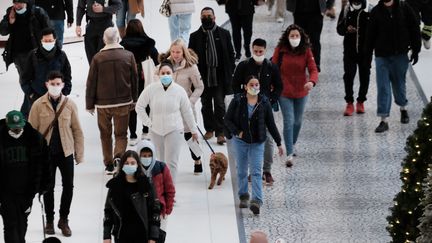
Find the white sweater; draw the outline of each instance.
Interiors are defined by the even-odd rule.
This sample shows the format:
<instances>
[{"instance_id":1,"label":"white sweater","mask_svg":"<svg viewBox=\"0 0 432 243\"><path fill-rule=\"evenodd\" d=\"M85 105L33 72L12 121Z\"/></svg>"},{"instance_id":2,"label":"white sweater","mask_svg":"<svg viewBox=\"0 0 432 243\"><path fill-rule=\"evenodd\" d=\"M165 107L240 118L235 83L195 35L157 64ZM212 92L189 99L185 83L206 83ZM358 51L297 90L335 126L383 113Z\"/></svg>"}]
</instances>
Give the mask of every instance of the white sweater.
<instances>
[{"instance_id":1,"label":"white sweater","mask_svg":"<svg viewBox=\"0 0 432 243\"><path fill-rule=\"evenodd\" d=\"M176 130L184 130L183 120L192 133L197 133L197 129L189 99L186 92L182 86L172 82L165 92L163 85L159 82L156 82L149 85L141 94L137 102L135 109L137 113L144 125L149 127L152 131L161 136L164 136ZM150 108L150 116L148 116L145 110L148 104Z\"/></svg>"}]
</instances>

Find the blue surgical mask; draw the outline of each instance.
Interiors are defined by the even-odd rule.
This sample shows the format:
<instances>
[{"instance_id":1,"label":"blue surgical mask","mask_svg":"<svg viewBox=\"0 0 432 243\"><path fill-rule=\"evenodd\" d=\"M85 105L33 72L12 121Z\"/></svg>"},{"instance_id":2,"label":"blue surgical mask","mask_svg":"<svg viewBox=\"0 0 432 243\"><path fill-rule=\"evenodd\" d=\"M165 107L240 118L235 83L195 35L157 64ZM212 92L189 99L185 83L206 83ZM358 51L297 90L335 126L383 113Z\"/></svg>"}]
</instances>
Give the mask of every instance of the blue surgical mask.
<instances>
[{"instance_id":1,"label":"blue surgical mask","mask_svg":"<svg viewBox=\"0 0 432 243\"><path fill-rule=\"evenodd\" d=\"M20 15L25 13L27 9L24 7L24 8L17 10L19 9L15 9L15 12Z\"/></svg>"},{"instance_id":2,"label":"blue surgical mask","mask_svg":"<svg viewBox=\"0 0 432 243\"><path fill-rule=\"evenodd\" d=\"M152 161L152 157L141 157L140 160L143 165L143 166L147 167L151 165Z\"/></svg>"},{"instance_id":3,"label":"blue surgical mask","mask_svg":"<svg viewBox=\"0 0 432 243\"><path fill-rule=\"evenodd\" d=\"M172 80L172 76L170 75L162 75L160 78L161 83L165 86L167 86L171 84Z\"/></svg>"},{"instance_id":4,"label":"blue surgical mask","mask_svg":"<svg viewBox=\"0 0 432 243\"><path fill-rule=\"evenodd\" d=\"M127 165L125 164L122 169L125 173L127 175L133 175L137 170L137 165Z\"/></svg>"},{"instance_id":5,"label":"blue surgical mask","mask_svg":"<svg viewBox=\"0 0 432 243\"><path fill-rule=\"evenodd\" d=\"M41 42L42 46L45 50L49 52L50 51L54 48L55 44L55 42Z\"/></svg>"}]
</instances>

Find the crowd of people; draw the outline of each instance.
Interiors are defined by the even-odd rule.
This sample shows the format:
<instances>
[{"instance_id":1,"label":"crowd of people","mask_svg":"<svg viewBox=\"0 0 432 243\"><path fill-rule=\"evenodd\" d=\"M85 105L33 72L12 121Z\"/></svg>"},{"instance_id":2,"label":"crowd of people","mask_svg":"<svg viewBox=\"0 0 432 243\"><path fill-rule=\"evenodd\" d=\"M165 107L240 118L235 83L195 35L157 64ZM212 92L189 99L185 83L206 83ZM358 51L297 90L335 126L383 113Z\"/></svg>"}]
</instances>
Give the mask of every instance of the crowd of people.
<instances>
[{"instance_id":1,"label":"crowd of people","mask_svg":"<svg viewBox=\"0 0 432 243\"><path fill-rule=\"evenodd\" d=\"M82 36L81 23L85 15L86 26L84 44L89 67L86 86L85 103L88 113L97 115L105 173L115 176L106 184L108 190L104 212L103 242L163 242L167 231L167 221L175 202L175 186L183 141L198 143L198 134L196 103L200 100L206 140L216 137L217 144L230 146L234 152L237 173L239 208L249 208L257 216L263 203L262 180L268 185L274 184L271 169L275 147L287 167L293 166L303 116L310 92L318 83L321 68L320 39L324 15L335 18L334 0L288 0L278 4L293 13L294 21L282 34L270 59L266 59L267 41L259 37L252 41L254 8L260 1L238 0L226 0L226 10L232 26L232 33L217 24L214 10L207 6L200 11L201 26L190 34L191 13L195 11L194 0L172 0L169 26L172 43L163 54L155 48L156 41L145 33L142 22L135 17L139 13L144 17L143 0L79 0L76 9L76 36ZM78 107L68 96L73 88L71 69L66 53L62 50L65 18L69 28L74 22L72 0L56 1L13 0L0 24L0 34L9 36L3 55L6 65L15 64L24 98L20 111L12 110L0 122L0 201L5 243L24 243L28 217L35 194L43 195L46 217L45 234L54 235L54 189L56 168L60 170L63 186L57 226L65 237L73 235L68 220L73 194L74 164L84 162L84 135L78 115ZM422 39L425 48L429 48L431 31L428 8L423 8L415 1L381 0L372 8L363 0L343 1L336 32L344 37L344 56L345 116L364 113L372 59L375 54L378 93L377 115L382 119L374 132L381 133L389 129L388 121L393 95L401 113L400 123L409 123L405 78L408 65L417 63ZM191 149L195 175L204 172L200 155ZM282 112L283 122L282 138L274 121L274 112ZM358 67L360 87L355 108L353 84ZM138 149L126 151L128 143ZM425 27L420 31L420 15ZM116 28L111 19L116 14ZM277 23L283 17L278 12ZM242 46L246 55L242 59ZM231 100L226 108L227 97ZM271 10L274 0L268 6Z\"/></svg>"}]
</instances>

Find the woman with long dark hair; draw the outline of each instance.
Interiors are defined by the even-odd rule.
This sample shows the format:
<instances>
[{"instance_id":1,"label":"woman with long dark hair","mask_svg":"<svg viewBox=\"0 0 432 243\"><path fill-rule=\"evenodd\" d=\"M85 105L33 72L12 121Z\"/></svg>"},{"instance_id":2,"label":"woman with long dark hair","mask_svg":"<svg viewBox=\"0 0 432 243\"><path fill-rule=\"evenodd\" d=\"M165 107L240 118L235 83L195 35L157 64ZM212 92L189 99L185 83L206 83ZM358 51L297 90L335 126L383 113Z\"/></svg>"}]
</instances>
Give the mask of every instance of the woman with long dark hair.
<instances>
[{"instance_id":1,"label":"woman with long dark hair","mask_svg":"<svg viewBox=\"0 0 432 243\"><path fill-rule=\"evenodd\" d=\"M155 243L159 239L160 213L160 204L154 192L153 186L149 181L142 168L139 155L134 151L128 150L123 155L120 161L119 166L118 174L107 183L108 192L105 205L104 214L104 231L103 236L104 238L103 243L110 243L113 235L116 243Z\"/></svg>"},{"instance_id":2,"label":"woman with long dark hair","mask_svg":"<svg viewBox=\"0 0 432 243\"><path fill-rule=\"evenodd\" d=\"M293 162L294 148L301 128L303 115L309 92L316 84L318 80L318 71L310 45L309 39L302 28L294 24L289 26L283 33L273 54L272 61L279 66L283 85L283 89L279 101L283 117L283 135L286 149L287 157L285 161L287 167L291 167Z\"/></svg>"},{"instance_id":3,"label":"woman with long dark hair","mask_svg":"<svg viewBox=\"0 0 432 243\"><path fill-rule=\"evenodd\" d=\"M143 91L146 86L152 82L152 80L144 80L144 76L142 64L143 61L149 58L151 58L156 65L158 65L158 52L155 46L155 41L146 34L144 30L143 26L140 20L136 19L131 19L128 23L126 30L126 34L120 43L126 50L131 51L134 55L137 64L137 68L139 76L138 90L139 94ZM129 144L134 146L137 142L136 125L137 127L137 115L135 109L130 112L129 125L130 139ZM142 138L148 138L148 127L144 126L142 128ZM149 111L147 108L147 114Z\"/></svg>"}]
</instances>

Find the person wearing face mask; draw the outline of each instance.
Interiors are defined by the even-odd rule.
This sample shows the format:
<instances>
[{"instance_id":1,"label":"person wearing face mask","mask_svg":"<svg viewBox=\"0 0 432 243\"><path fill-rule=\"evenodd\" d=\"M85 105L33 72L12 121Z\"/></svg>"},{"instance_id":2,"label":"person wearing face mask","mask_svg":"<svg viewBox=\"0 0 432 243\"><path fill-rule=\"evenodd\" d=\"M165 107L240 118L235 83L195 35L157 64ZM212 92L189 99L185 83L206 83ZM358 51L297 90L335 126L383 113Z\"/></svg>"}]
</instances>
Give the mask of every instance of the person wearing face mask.
<instances>
[{"instance_id":1,"label":"person wearing face mask","mask_svg":"<svg viewBox=\"0 0 432 243\"><path fill-rule=\"evenodd\" d=\"M343 46L344 46L343 56L344 68L344 76L343 76L345 91L345 100L347 104L344 112L344 116L352 116L354 109L354 91L353 93L354 80L358 66L359 72L359 78L360 84L356 106L356 111L359 115L365 113L364 103L367 99L366 96L368 91L370 74L370 62L371 64L370 56L364 54L365 40L369 18L369 14L366 9L367 5L367 0L350 0L349 4L345 5L339 16L337 27L337 33L342 36L344 36Z\"/></svg>"},{"instance_id":2,"label":"person wearing face mask","mask_svg":"<svg viewBox=\"0 0 432 243\"><path fill-rule=\"evenodd\" d=\"M119 34L117 28L109 27L104 31L104 38L105 46L100 52L95 55L91 64L87 79L86 90L86 108L89 113L93 115L97 107L97 116L98 124L102 146L103 158L106 174L113 175L115 168L115 164L126 149L128 141L127 134L130 110L134 109L134 105L137 100L138 94L138 86L137 82L138 78L137 67L136 61L133 53L124 49L119 43ZM114 131L115 144L113 149L113 133Z\"/></svg>"},{"instance_id":3,"label":"person wearing face mask","mask_svg":"<svg viewBox=\"0 0 432 243\"><path fill-rule=\"evenodd\" d=\"M46 219L45 233L50 235L54 234L54 197L55 175L58 167L62 178L62 190L58 226L61 230L63 235L68 237L73 235L68 223L68 217L72 201L73 191L74 167L74 159L77 165L83 162L84 154L84 137L78 117L78 110L76 105L73 100L69 99L61 93L64 88L63 75L57 71L51 71L48 75L45 84L48 90L47 93L35 101L30 111L29 120L30 124L37 130L44 135L49 147L49 155L51 171L50 185L47 192L44 196Z\"/></svg>"},{"instance_id":4,"label":"person wearing face mask","mask_svg":"<svg viewBox=\"0 0 432 243\"><path fill-rule=\"evenodd\" d=\"M294 147L298 138L302 123L302 118L309 93L318 81L318 70L311 49L309 39L302 28L294 24L289 26L283 33L275 50L272 57L272 62L278 65L280 70L283 86L282 94L279 98L283 119L283 134L286 151L286 156L285 163L288 168L293 165Z\"/></svg>"},{"instance_id":5,"label":"person wearing face mask","mask_svg":"<svg viewBox=\"0 0 432 243\"><path fill-rule=\"evenodd\" d=\"M410 62L413 66L417 63L421 46L420 23L410 5L404 1L394 0L380 0L376 6L371 10L364 51L372 60L372 54L375 54L376 77L377 87L377 116L381 118L379 125L375 128L375 133L383 133L389 129L388 120L390 114L392 99L392 92L396 104L400 107L400 122L403 124L409 124L409 118L407 108L408 102L406 94L406 75ZM410 50L410 56L407 55Z\"/></svg>"},{"instance_id":6,"label":"person wearing face mask","mask_svg":"<svg viewBox=\"0 0 432 243\"><path fill-rule=\"evenodd\" d=\"M103 243L111 243L113 237L115 243L156 243L159 238L160 214L160 202L155 193L153 185L145 174L143 168L140 164L140 156L134 151L128 150L122 156L119 163L119 170L117 176L108 181L106 185L108 189L104 210L103 229Z\"/></svg>"},{"instance_id":7,"label":"person wearing face mask","mask_svg":"<svg viewBox=\"0 0 432 243\"><path fill-rule=\"evenodd\" d=\"M6 118L0 120L0 202L1 208L0 213L3 219L4 233L4 243L24 243L27 229L27 218L31 212L33 199L37 192L39 196L46 192L48 186L50 175L48 160L48 150L46 142L42 135L27 122L21 112L14 110L7 113Z\"/></svg>"},{"instance_id":8,"label":"person wearing face mask","mask_svg":"<svg viewBox=\"0 0 432 243\"><path fill-rule=\"evenodd\" d=\"M147 140L141 140L137 145L136 151L140 156L141 164L143 165L145 174L152 182L155 188L155 192L160 202L161 206L161 229L166 232L168 214L169 216L172 212L174 204L175 192L175 188L174 184L172 180L171 174L168 166L163 162L156 160L156 151L153 143Z\"/></svg>"},{"instance_id":9,"label":"person wearing face mask","mask_svg":"<svg viewBox=\"0 0 432 243\"><path fill-rule=\"evenodd\" d=\"M267 138L266 132L267 128L278 147L278 154L282 156L283 150L281 143L281 139L274 120L271 104L267 97L260 93L260 84L257 77L251 76L245 79L244 86L244 92L235 95L229 106L224 120L226 129L225 132L226 137L233 140L237 170L238 192L240 202L239 207L244 209L248 207L250 197L248 191L248 168L251 176L252 190L252 195L249 207L252 212L256 215L260 213L260 208L263 203L262 186L262 164L264 157L264 144Z\"/></svg>"},{"instance_id":10,"label":"person wearing face mask","mask_svg":"<svg viewBox=\"0 0 432 243\"><path fill-rule=\"evenodd\" d=\"M173 78L174 82L178 84L184 88L189 98L193 112L195 120L197 120L195 109L195 104L200 97L204 89L204 85L199 71L197 66L198 60L197 56L193 50L187 48L186 43L182 39L178 39L172 43L168 52L159 56L161 60L169 61L173 64L174 70ZM192 159L194 160L194 174L199 174L203 172L201 158L196 156L190 149ZM187 129L187 125L185 124L185 130L184 137L186 141L192 137L192 133Z\"/></svg>"},{"instance_id":11,"label":"person wearing face mask","mask_svg":"<svg viewBox=\"0 0 432 243\"><path fill-rule=\"evenodd\" d=\"M0 34L4 36L9 35L4 51L2 55L6 65L7 70L10 64L14 63L19 75L19 83L25 94L21 108L21 111L27 118L30 107L30 103L29 98L22 86L23 82L23 75L27 61L28 53L32 50L41 46L41 33L42 29L49 27L49 17L43 9L34 5L32 0L13 0L13 5L6 10L6 13L0 23Z\"/></svg>"},{"instance_id":12,"label":"person wearing face mask","mask_svg":"<svg viewBox=\"0 0 432 243\"><path fill-rule=\"evenodd\" d=\"M189 46L198 56L199 61L198 66L204 85L204 90L201 97L202 107L201 111L203 116L204 127L206 131L204 137L208 140L215 135L217 138L217 144L222 145L226 142L223 133L224 126L223 119L225 112L225 104L224 100L226 95L232 95L232 76L235 66L234 52L229 31L226 30L216 25L214 11L211 7L206 7L201 10L201 20L202 24L200 28L191 34L189 42Z\"/></svg>"},{"instance_id":13,"label":"person wearing face mask","mask_svg":"<svg viewBox=\"0 0 432 243\"><path fill-rule=\"evenodd\" d=\"M50 28L46 28L42 30L41 46L31 51L28 56L22 77L23 81L21 85L30 102L30 106L24 114L28 114L33 103L35 100L47 93L47 86L45 85L47 74L51 71L58 71L63 74L64 86L62 93L65 95L70 95L72 87L71 78L71 66L65 52L61 49L56 41L56 34L54 29Z\"/></svg>"},{"instance_id":14,"label":"person wearing face mask","mask_svg":"<svg viewBox=\"0 0 432 243\"><path fill-rule=\"evenodd\" d=\"M244 92L244 80L252 75L258 77L260 84L260 93L267 97L274 108L275 112L278 108L278 100L282 90L282 83L278 66L265 58L266 50L266 41L259 38L253 41L252 46L252 57L240 62L237 66L234 72L232 86L235 94ZM274 180L271 174L271 166L273 162L273 156L274 146L270 133L267 133L267 137L264 150L264 158L263 177L268 185L273 185Z\"/></svg>"},{"instance_id":15,"label":"person wearing face mask","mask_svg":"<svg viewBox=\"0 0 432 243\"><path fill-rule=\"evenodd\" d=\"M190 102L187 94L184 88L178 84L174 82L173 75L173 64L169 61L163 61L159 66L158 74L161 82L155 82L149 85L141 94L138 99L135 109L143 124L149 127L150 131L150 136L156 147L157 153L157 159L164 161L169 165L174 184L176 181L177 169L183 144L185 143L183 138L185 128L191 132L192 140L198 141L197 129L197 125L194 118ZM146 111L148 105L150 109L149 116Z\"/></svg>"}]
</instances>

